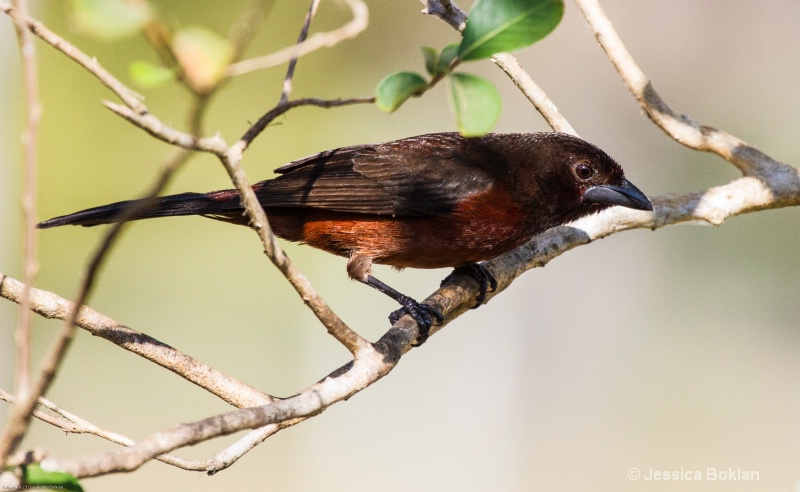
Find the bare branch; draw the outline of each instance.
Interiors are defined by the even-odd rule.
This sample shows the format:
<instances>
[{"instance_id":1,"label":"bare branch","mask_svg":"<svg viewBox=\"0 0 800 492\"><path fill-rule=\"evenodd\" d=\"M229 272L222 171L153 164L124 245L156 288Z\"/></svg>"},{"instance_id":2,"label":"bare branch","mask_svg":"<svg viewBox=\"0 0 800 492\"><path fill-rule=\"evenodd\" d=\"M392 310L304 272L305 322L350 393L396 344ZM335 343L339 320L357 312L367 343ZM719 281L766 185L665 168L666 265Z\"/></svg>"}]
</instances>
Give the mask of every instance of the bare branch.
<instances>
[{"instance_id":1,"label":"bare branch","mask_svg":"<svg viewBox=\"0 0 800 492\"><path fill-rule=\"evenodd\" d=\"M44 395L51 385L59 367L65 356L77 330L75 324L79 315L79 307L84 305L90 294L99 269L127 221L147 206L149 200L157 195L166 185L177 168L189 158L189 152L182 150L171 160L166 163L153 187L143 200L138 201L135 205L126 210L117 222L107 231L95 252L92 256L79 285L78 291L68 316L64 317L65 322L44 359L41 365L40 376L33 390L13 408L9 424L0 438L0 461L4 461L5 457L16 448L26 431L38 398Z\"/></svg>"},{"instance_id":2,"label":"bare branch","mask_svg":"<svg viewBox=\"0 0 800 492\"><path fill-rule=\"evenodd\" d=\"M25 290L20 308L18 326L15 334L16 348L15 389L17 395L24 400L30 392L30 330L32 319L32 313L30 309L30 291L39 268L37 257L36 226L37 218L36 199L37 151L39 121L42 110L39 97L36 49L33 37L21 21L14 19L23 71L27 116L27 126L22 135L24 159L24 190L22 204L24 227L24 274ZM26 17L28 10L26 0L15 0L15 7Z\"/></svg>"},{"instance_id":3,"label":"bare branch","mask_svg":"<svg viewBox=\"0 0 800 492\"><path fill-rule=\"evenodd\" d=\"M93 74L101 83L110 89L130 108L138 114L146 114L147 108L142 102L143 97L126 86L101 66L96 59L90 57L67 41L48 29L41 23L21 13L15 8L4 2L0 2L0 9L15 20L25 26L32 33L58 50Z\"/></svg>"},{"instance_id":4,"label":"bare branch","mask_svg":"<svg viewBox=\"0 0 800 492\"><path fill-rule=\"evenodd\" d=\"M186 460L172 455L162 454L155 459L179 468L191 471L203 471L212 475L230 466L250 450L278 431L304 419L299 419L280 425L268 425L249 432L246 436L208 460ZM51 415L34 409L33 416L42 421L69 433L93 435L127 447L133 446L137 443L128 437L115 432L106 430L58 406L46 398L40 398L38 403L61 416L60 417ZM14 404L18 399L0 388L0 400Z\"/></svg>"},{"instance_id":5,"label":"bare branch","mask_svg":"<svg viewBox=\"0 0 800 492\"><path fill-rule=\"evenodd\" d=\"M38 398L46 392L52 382L56 372L74 336L75 326L68 322L63 325L54 342L44 359L41 365L39 378L36 384L24 399L19 400L12 408L9 421L0 439L0 465L4 465L8 455L16 449L27 430L34 409Z\"/></svg>"},{"instance_id":6,"label":"bare branch","mask_svg":"<svg viewBox=\"0 0 800 492\"><path fill-rule=\"evenodd\" d=\"M553 130L560 132L578 136L577 132L559 111L555 104L537 84L533 80L530 76L522 67L518 60L513 56L507 53L498 53L491 57L491 61L501 68L541 114Z\"/></svg>"},{"instance_id":7,"label":"bare branch","mask_svg":"<svg viewBox=\"0 0 800 492\"><path fill-rule=\"evenodd\" d=\"M56 417L34 409L33 416L68 433L93 435L124 446L131 446L135 444L133 440L124 435L103 429L80 417L59 407L52 402L44 398L40 398L39 403L62 417ZM198 470L205 471L202 462L184 460L178 457L170 455L162 455L155 458L155 459L182 469L194 471ZM0 388L0 399L15 404L16 398Z\"/></svg>"},{"instance_id":8,"label":"bare branch","mask_svg":"<svg viewBox=\"0 0 800 492\"><path fill-rule=\"evenodd\" d=\"M223 163L230 177L242 198L242 204L250 219L250 226L257 232L264 248L265 253L295 289L306 304L324 325L328 331L354 355L370 346L369 342L364 339L345 324L319 295L305 276L295 267L278 242L276 237L272 231L263 208L255 194L240 165L241 155L245 148L241 139L228 153L223 159Z\"/></svg>"},{"instance_id":9,"label":"bare branch","mask_svg":"<svg viewBox=\"0 0 800 492\"><path fill-rule=\"evenodd\" d=\"M368 26L368 9L363 0L345 0L353 15L352 20L343 26L335 30L323 33L316 33L297 47L297 57L301 57L321 48L330 48L345 40L355 38ZM295 44L272 54L251 59L230 65L225 72L228 77L233 77L254 71L273 67L290 61L295 51Z\"/></svg>"},{"instance_id":10,"label":"bare branch","mask_svg":"<svg viewBox=\"0 0 800 492\"><path fill-rule=\"evenodd\" d=\"M53 416L35 409L32 415L42 421L68 432L80 433L81 431L77 425L65 418ZM19 400L15 396L0 388L0 400L1 400L14 404ZM40 404L47 400L40 398Z\"/></svg>"},{"instance_id":11,"label":"bare branch","mask_svg":"<svg viewBox=\"0 0 800 492\"><path fill-rule=\"evenodd\" d=\"M23 133L24 171L24 190L22 204L24 224L24 279L25 283L18 324L15 334L16 356L15 390L19 398L18 403L12 407L8 424L0 436L0 468L4 468L9 455L14 451L27 431L30 421L30 414L38 396L39 385L31 389L30 372L30 364L31 290L38 268L36 234L36 152L38 128L42 108L39 101L36 51L33 39L22 19L26 18L28 9L26 0L14 0L15 8L18 15L13 17L18 38L25 86L27 117L27 126ZM40 377L40 381L45 378L44 372Z\"/></svg>"},{"instance_id":12,"label":"bare branch","mask_svg":"<svg viewBox=\"0 0 800 492\"><path fill-rule=\"evenodd\" d=\"M120 116L157 138L165 142L182 148L208 152L219 156L225 153L227 146L220 135L209 137L199 138L189 133L183 132L169 126L160 121L156 116L150 113L140 114L124 106L104 100L105 106Z\"/></svg>"},{"instance_id":13,"label":"bare branch","mask_svg":"<svg viewBox=\"0 0 800 492\"><path fill-rule=\"evenodd\" d=\"M48 468L66 471L78 477L100 476L108 473L134 470L154 457L168 451L246 429L260 427L318 414L335 402L348 398L384 375L394 366L394 362L375 350L365 349L360 352L359 356L348 370L328 377L300 394L265 406L243 409L187 424L154 434L132 447L122 450L82 458L63 460L48 459L41 463Z\"/></svg>"},{"instance_id":14,"label":"bare branch","mask_svg":"<svg viewBox=\"0 0 800 492\"><path fill-rule=\"evenodd\" d=\"M136 331L84 305L80 310L74 324L94 335L107 340L158 365L171 371L237 407L255 406L272 400L269 396L250 386L231 378L166 344L145 334ZM34 288L31 292L31 308L38 314L49 319L66 320L74 308L72 303L53 293ZM22 283L0 273L0 297L19 303L24 287Z\"/></svg>"},{"instance_id":15,"label":"bare branch","mask_svg":"<svg viewBox=\"0 0 800 492\"><path fill-rule=\"evenodd\" d=\"M308 98L293 100L276 106L270 110L253 125L247 131L236 145L242 148L242 152L247 149L255 138L273 121L279 116L296 107L301 106L314 106L328 108L358 104L372 104L375 100L374 96L360 98L328 100L315 98Z\"/></svg>"},{"instance_id":16,"label":"bare branch","mask_svg":"<svg viewBox=\"0 0 800 492\"><path fill-rule=\"evenodd\" d=\"M466 26L467 16L460 8L449 0L420 0L424 7L421 13L439 18L447 23L452 27L460 32L464 30Z\"/></svg>"},{"instance_id":17,"label":"bare branch","mask_svg":"<svg viewBox=\"0 0 800 492\"><path fill-rule=\"evenodd\" d=\"M234 51L233 60L238 60L257 32L256 28L263 20L266 14L275 4L275 0L251 0L250 4L243 12L240 17L232 26L228 37L233 47Z\"/></svg>"},{"instance_id":18,"label":"bare branch","mask_svg":"<svg viewBox=\"0 0 800 492\"><path fill-rule=\"evenodd\" d=\"M775 172L782 164L772 159L728 133L708 126L700 125L685 115L679 115L672 110L655 90L652 84L633 59L597 0L575 0L578 6L588 23L600 45L621 76L624 82L651 120L668 135L679 143L696 150L715 153L737 166L743 174L762 177L766 174Z\"/></svg>"},{"instance_id":19,"label":"bare branch","mask_svg":"<svg viewBox=\"0 0 800 492\"><path fill-rule=\"evenodd\" d=\"M279 101L279 105L287 103L292 90L292 81L299 56L299 46L304 42L307 37L311 22L316 13L320 0L313 0L307 13L302 27L290 59L286 74L284 78L282 91Z\"/></svg>"}]
</instances>

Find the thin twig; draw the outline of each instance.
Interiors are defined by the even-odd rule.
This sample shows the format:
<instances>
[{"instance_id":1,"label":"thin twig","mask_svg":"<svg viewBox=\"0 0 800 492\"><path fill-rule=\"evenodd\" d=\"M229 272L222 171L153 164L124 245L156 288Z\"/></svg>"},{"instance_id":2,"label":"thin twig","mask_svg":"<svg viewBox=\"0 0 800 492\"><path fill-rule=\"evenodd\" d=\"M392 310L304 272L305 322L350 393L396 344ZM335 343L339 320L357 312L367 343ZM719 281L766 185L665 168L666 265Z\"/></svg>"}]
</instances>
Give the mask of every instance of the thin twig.
<instances>
[{"instance_id":1,"label":"thin twig","mask_svg":"<svg viewBox=\"0 0 800 492\"><path fill-rule=\"evenodd\" d=\"M466 26L467 16L461 9L449 0L420 0L424 7L422 14L431 15L439 18L447 23L452 27L460 32L464 30Z\"/></svg>"},{"instance_id":2,"label":"thin twig","mask_svg":"<svg viewBox=\"0 0 800 492\"><path fill-rule=\"evenodd\" d=\"M34 38L21 21L14 19L17 34L24 81L27 124L22 136L24 160L24 190L22 202L24 229L24 274L25 290L19 313L19 319L15 335L16 347L15 392L21 398L25 398L30 392L30 332L32 320L32 313L30 309L30 291L39 268L37 257L36 224L37 220L36 197L37 155L38 131L42 109L39 99L37 58ZM28 8L25 0L15 0L14 5L23 15L27 17Z\"/></svg>"},{"instance_id":3,"label":"thin twig","mask_svg":"<svg viewBox=\"0 0 800 492\"><path fill-rule=\"evenodd\" d=\"M104 100L103 104L113 112L146 131L151 135L167 143L183 148L211 153L218 156L223 155L227 150L227 145L220 135L199 138L190 133L178 130L163 123L152 113L141 115L124 106Z\"/></svg>"},{"instance_id":4,"label":"thin twig","mask_svg":"<svg viewBox=\"0 0 800 492\"><path fill-rule=\"evenodd\" d=\"M257 27L264 19L267 13L275 5L275 0L251 0L250 5L244 9L238 20L231 27L228 37L233 48L233 55L232 59L235 61L240 59L244 51L257 32Z\"/></svg>"},{"instance_id":5,"label":"thin twig","mask_svg":"<svg viewBox=\"0 0 800 492\"><path fill-rule=\"evenodd\" d=\"M714 128L698 124L686 115L679 115L671 109L655 90L651 82L638 66L630 54L597 0L575 0L578 6L593 32L598 42L621 76L624 82L651 120L668 135L679 143L696 150L715 153L738 167L743 174L760 176L766 173L774 172L776 165L781 165L729 133ZM755 160L750 156L754 152L761 155Z\"/></svg>"},{"instance_id":6,"label":"thin twig","mask_svg":"<svg viewBox=\"0 0 800 492\"><path fill-rule=\"evenodd\" d=\"M560 112L554 103L539 86L535 83L531 77L522 67L517 58L507 53L498 53L491 57L491 61L503 70L543 117L551 128L556 131L573 135L578 136L577 132Z\"/></svg>"},{"instance_id":7,"label":"thin twig","mask_svg":"<svg viewBox=\"0 0 800 492\"><path fill-rule=\"evenodd\" d=\"M28 403L39 395L34 396L36 390L31 388L30 361L30 329L32 322L30 307L31 290L38 269L36 235L36 152L38 128L41 112L38 91L37 60L33 38L21 18L27 17L28 6L25 0L15 0L15 9L20 15L13 18L18 38L26 96L27 126L23 132L24 174L24 190L22 202L24 229L24 290L15 337L16 357L15 390L20 402L12 407L8 424L0 436L0 469L4 468L9 455L13 452L28 428L30 410Z\"/></svg>"},{"instance_id":8,"label":"thin twig","mask_svg":"<svg viewBox=\"0 0 800 492\"><path fill-rule=\"evenodd\" d=\"M321 48L330 48L345 40L354 38L367 28L368 22L368 9L363 0L345 0L351 10L353 17L351 21L336 30L322 33L316 33L301 44L287 47L271 54L238 62L227 67L226 76L233 77L255 71L273 67L288 62L296 52L299 58Z\"/></svg>"},{"instance_id":9,"label":"thin twig","mask_svg":"<svg viewBox=\"0 0 800 492\"><path fill-rule=\"evenodd\" d=\"M60 416L56 417L34 409L33 416L40 420L69 433L93 435L114 443L128 447L137 444L134 440L121 434L103 429L76 415L61 408L46 398L40 398L39 403ZM165 454L154 458L157 460L185 470L194 471L207 471L208 465L203 461L190 461L171 455ZM0 399L12 403L17 399L0 388Z\"/></svg>"},{"instance_id":10,"label":"thin twig","mask_svg":"<svg viewBox=\"0 0 800 492\"><path fill-rule=\"evenodd\" d=\"M395 365L376 351L364 351L361 358L346 372L327 378L300 394L265 406L243 409L186 424L151 435L130 448L96 455L90 459L46 460L42 464L48 468L66 471L77 477L89 477L124 471L132 471L156 456L168 451L246 429L252 429L271 424L276 424L320 413L332 404L350 397L387 373ZM166 450L156 454L156 450Z\"/></svg>"},{"instance_id":11,"label":"thin twig","mask_svg":"<svg viewBox=\"0 0 800 492\"><path fill-rule=\"evenodd\" d=\"M90 294L99 269L127 220L139 213L147 206L148 199L157 195L167 183L177 167L189 157L188 151L181 151L175 159L168 162L147 197L125 211L119 221L115 223L105 235L92 257L84 273L70 313L42 362L39 377L34 388L13 407L8 425L0 438L0 464L4 464L6 457L15 450L27 430L34 409L39 398L45 395L51 385L73 339L76 331L76 322L79 316L79 307L84 305Z\"/></svg>"},{"instance_id":12,"label":"thin twig","mask_svg":"<svg viewBox=\"0 0 800 492\"><path fill-rule=\"evenodd\" d=\"M139 214L149 205L149 201L161 192L179 167L190 157L190 152L182 149L172 158L167 161L157 179L146 196L124 211L117 222L107 231L91 258L82 278L69 315L44 359L41 365L39 378L34 389L23 398L14 406L8 426L0 437L0 463L4 463L6 457L15 450L27 430L38 398L44 396L52 383L59 367L64 358L76 332L76 322L79 316L80 307L84 305L90 294L99 270L102 264L127 221ZM189 122L193 130L199 129L200 121L207 98L197 98L196 103L197 108L190 112L196 119Z\"/></svg>"},{"instance_id":13,"label":"thin twig","mask_svg":"<svg viewBox=\"0 0 800 492\"><path fill-rule=\"evenodd\" d=\"M316 98L308 98L292 100L271 109L247 130L236 145L242 146L242 151L246 150L257 136L273 121L279 116L296 107L303 106L315 106L324 108L328 108L358 104L372 104L375 100L374 96L358 98L329 100Z\"/></svg>"},{"instance_id":14,"label":"thin twig","mask_svg":"<svg viewBox=\"0 0 800 492\"><path fill-rule=\"evenodd\" d=\"M21 13L10 5L4 2L0 2L0 9L15 20L26 26L28 30L89 71L104 85L110 89L130 108L138 114L143 114L147 112L147 108L142 102L143 97L129 88L101 66L96 58L90 57L70 43L47 28L41 23Z\"/></svg>"},{"instance_id":15,"label":"thin twig","mask_svg":"<svg viewBox=\"0 0 800 492\"><path fill-rule=\"evenodd\" d=\"M259 405L272 400L270 396L244 383L223 374L217 370L148 335L134 330L86 306L82 306L76 321L77 325L92 335L103 338L172 372L236 407L246 407ZM53 293L34 288L31 292L31 309L44 318L66 320L73 310L73 303ZM0 273L0 297L20 303L24 286L21 282Z\"/></svg>"},{"instance_id":16,"label":"thin twig","mask_svg":"<svg viewBox=\"0 0 800 492\"><path fill-rule=\"evenodd\" d=\"M287 423L268 425L252 431L232 445L208 460L186 460L173 455L163 454L155 458L160 461L185 470L194 471L202 471L212 475L230 466L245 454L272 435L289 425L294 425L297 421ZM129 447L135 445L136 441L124 435L104 429L60 407L46 398L40 398L38 403L59 415L55 416L35 409L32 416L68 433L93 435L117 444ZM15 396L0 388L0 399L13 404L18 400Z\"/></svg>"},{"instance_id":17,"label":"thin twig","mask_svg":"<svg viewBox=\"0 0 800 492\"><path fill-rule=\"evenodd\" d=\"M250 219L250 225L259 235L266 254L273 263L284 275L301 297L330 333L354 355L368 347L369 343L344 323L318 294L304 275L296 269L278 242L276 237L272 231L263 208L251 187L240 165L241 156L255 138L276 118L292 108L304 105L312 105L322 107L331 107L374 102L374 97L340 100L324 100L313 98L288 101L275 107L259 119L228 152L223 162L242 199L242 203Z\"/></svg>"},{"instance_id":18,"label":"thin twig","mask_svg":"<svg viewBox=\"0 0 800 492\"><path fill-rule=\"evenodd\" d=\"M281 96L278 105L286 104L292 91L292 82L299 55L299 46L304 42L307 37L311 22L315 16L320 0L313 0L307 13L290 59L286 74L283 81Z\"/></svg>"}]
</instances>

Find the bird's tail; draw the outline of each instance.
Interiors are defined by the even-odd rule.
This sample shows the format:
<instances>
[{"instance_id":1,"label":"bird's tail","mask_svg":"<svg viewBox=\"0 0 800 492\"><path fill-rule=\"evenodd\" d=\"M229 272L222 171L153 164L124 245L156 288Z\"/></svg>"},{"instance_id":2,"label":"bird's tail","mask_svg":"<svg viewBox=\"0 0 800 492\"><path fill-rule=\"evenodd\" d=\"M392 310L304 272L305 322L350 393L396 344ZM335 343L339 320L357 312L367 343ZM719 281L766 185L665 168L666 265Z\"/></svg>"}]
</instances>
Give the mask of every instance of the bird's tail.
<instances>
[{"instance_id":1,"label":"bird's tail","mask_svg":"<svg viewBox=\"0 0 800 492\"><path fill-rule=\"evenodd\" d=\"M188 193L173 195L152 199L152 203L145 205L141 212L130 218L133 220L157 217L195 215L213 215L223 213L227 214L234 211L222 209L230 207L229 197L214 196L216 194ZM132 200L114 203L88 209L67 215L56 217L39 223L36 227L43 229L67 225L80 225L86 227L117 222L126 209L150 200Z\"/></svg>"}]
</instances>

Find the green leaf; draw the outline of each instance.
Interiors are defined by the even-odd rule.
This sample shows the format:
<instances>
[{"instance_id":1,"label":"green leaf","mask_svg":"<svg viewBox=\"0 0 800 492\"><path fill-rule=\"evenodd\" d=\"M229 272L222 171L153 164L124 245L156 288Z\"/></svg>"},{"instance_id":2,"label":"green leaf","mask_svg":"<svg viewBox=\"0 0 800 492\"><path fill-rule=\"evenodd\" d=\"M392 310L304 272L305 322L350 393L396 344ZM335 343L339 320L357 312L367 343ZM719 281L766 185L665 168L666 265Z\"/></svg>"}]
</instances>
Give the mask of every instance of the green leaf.
<instances>
[{"instance_id":1,"label":"green leaf","mask_svg":"<svg viewBox=\"0 0 800 492\"><path fill-rule=\"evenodd\" d=\"M428 47L422 47L421 50L422 50L426 65L426 69L430 75L435 77L440 75L447 71L451 64L458 54L459 44L450 44L443 49L441 53L438 53L435 49Z\"/></svg>"},{"instance_id":2,"label":"green leaf","mask_svg":"<svg viewBox=\"0 0 800 492\"><path fill-rule=\"evenodd\" d=\"M197 92L204 93L215 87L224 76L225 69L232 60L233 54L233 47L229 41L210 30L198 27L190 27L178 32L173 39L173 50L186 78L187 83Z\"/></svg>"},{"instance_id":3,"label":"green leaf","mask_svg":"<svg viewBox=\"0 0 800 492\"><path fill-rule=\"evenodd\" d=\"M403 104L408 98L422 94L427 89L428 83L422 76L414 72L402 71L390 75L384 78L379 84L376 90L376 103L379 109L388 112L393 112Z\"/></svg>"},{"instance_id":4,"label":"green leaf","mask_svg":"<svg viewBox=\"0 0 800 492\"><path fill-rule=\"evenodd\" d=\"M137 33L153 16L153 12L149 4L142 0L73 0L70 19L77 30L87 34L110 40L132 35Z\"/></svg>"},{"instance_id":5,"label":"green leaf","mask_svg":"<svg viewBox=\"0 0 800 492\"><path fill-rule=\"evenodd\" d=\"M464 60L473 60L491 57L494 53L511 51L526 47L541 39L551 32L559 23L564 11L563 0L476 0L470 12L459 50L459 56Z\"/></svg>"},{"instance_id":6,"label":"green leaf","mask_svg":"<svg viewBox=\"0 0 800 492\"><path fill-rule=\"evenodd\" d=\"M175 70L145 61L138 60L131 63L129 67L129 72L132 80L137 84L145 88L153 88L160 87L174 80L175 80Z\"/></svg>"},{"instance_id":7,"label":"green leaf","mask_svg":"<svg viewBox=\"0 0 800 492\"><path fill-rule=\"evenodd\" d=\"M500 115L501 101L500 95L496 87L487 79L471 74L457 72L451 74L448 78L448 90L451 106L455 114L458 130L461 135L468 137L480 136L489 132L495 125Z\"/></svg>"},{"instance_id":8,"label":"green leaf","mask_svg":"<svg viewBox=\"0 0 800 492\"><path fill-rule=\"evenodd\" d=\"M84 492L77 478L70 474L56 471L46 471L37 464L24 466L24 475L23 480L25 485L39 486L52 489L65 490L71 492Z\"/></svg>"},{"instance_id":9,"label":"green leaf","mask_svg":"<svg viewBox=\"0 0 800 492\"><path fill-rule=\"evenodd\" d=\"M448 68L453 61L458 55L459 48L459 44L455 43L448 45L444 48L439 56L439 73L441 73Z\"/></svg>"},{"instance_id":10,"label":"green leaf","mask_svg":"<svg viewBox=\"0 0 800 492\"><path fill-rule=\"evenodd\" d=\"M439 64L439 54L434 48L422 46L421 49L423 56L425 60L425 64L427 72L432 76L437 75L437 68Z\"/></svg>"}]
</instances>

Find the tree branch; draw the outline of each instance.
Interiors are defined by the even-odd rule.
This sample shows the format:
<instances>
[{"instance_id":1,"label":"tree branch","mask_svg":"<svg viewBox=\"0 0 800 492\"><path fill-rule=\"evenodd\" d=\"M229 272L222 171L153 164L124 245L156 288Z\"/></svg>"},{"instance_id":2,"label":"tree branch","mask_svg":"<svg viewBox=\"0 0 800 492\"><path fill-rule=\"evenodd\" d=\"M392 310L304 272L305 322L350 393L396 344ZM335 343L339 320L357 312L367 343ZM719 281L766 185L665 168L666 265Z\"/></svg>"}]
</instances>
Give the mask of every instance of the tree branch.
<instances>
[{"instance_id":1,"label":"tree branch","mask_svg":"<svg viewBox=\"0 0 800 492\"><path fill-rule=\"evenodd\" d=\"M24 190L22 204L24 227L24 276L25 290L20 308L17 329L15 334L16 350L15 389L17 396L23 400L27 398L30 392L30 329L32 321L32 314L29 301L30 291L39 268L37 256L36 226L37 220L36 197L37 157L38 128L42 110L39 99L38 66L34 38L21 22L15 19L15 24L25 87L25 103L27 115L27 126L22 136L24 159ZM26 16L28 11L27 4L24 0L15 0L15 7Z\"/></svg>"},{"instance_id":2,"label":"tree branch","mask_svg":"<svg viewBox=\"0 0 800 492\"><path fill-rule=\"evenodd\" d=\"M70 43L47 28L41 23L25 15L7 3L0 1L0 9L19 23L26 26L29 31L58 50L93 74L101 83L110 89L130 108L141 115L147 112L146 106L142 103L143 97L129 88L101 66L96 59L90 57Z\"/></svg>"},{"instance_id":3,"label":"tree branch","mask_svg":"<svg viewBox=\"0 0 800 492\"><path fill-rule=\"evenodd\" d=\"M312 0L293 51L288 65L287 72L284 78L283 85L278 105L287 103L292 90L292 82L299 55L299 47L307 38L311 22L315 15L321 0Z\"/></svg>"},{"instance_id":4,"label":"tree branch","mask_svg":"<svg viewBox=\"0 0 800 492\"><path fill-rule=\"evenodd\" d=\"M669 136L676 141L695 150L715 153L735 165L745 175L752 175L760 177L778 172L785 165L773 159L728 133L711 127L698 124L686 115L679 115L673 111L655 90L651 82L635 62L597 0L575 0L598 42L621 76L625 84L650 119Z\"/></svg>"},{"instance_id":5,"label":"tree branch","mask_svg":"<svg viewBox=\"0 0 800 492\"><path fill-rule=\"evenodd\" d=\"M78 312L75 324L94 336L98 336L173 372L233 405L240 407L254 406L271 401L271 397L250 386L223 374L209 366L152 337L134 330L84 305ZM73 303L53 293L33 288L31 292L31 308L38 314L49 319L67 320L73 309ZM24 286L19 281L0 273L0 296L19 304Z\"/></svg>"},{"instance_id":6,"label":"tree branch","mask_svg":"<svg viewBox=\"0 0 800 492\"><path fill-rule=\"evenodd\" d=\"M227 67L226 73L229 78L259 70L273 67L290 61L293 55L297 50L297 58L302 57L321 48L330 48L345 40L355 38L366 29L368 22L368 9L363 0L344 0L351 10L353 17L351 21L336 30L322 33L316 33L299 45L290 46L271 54L238 62Z\"/></svg>"}]
</instances>

